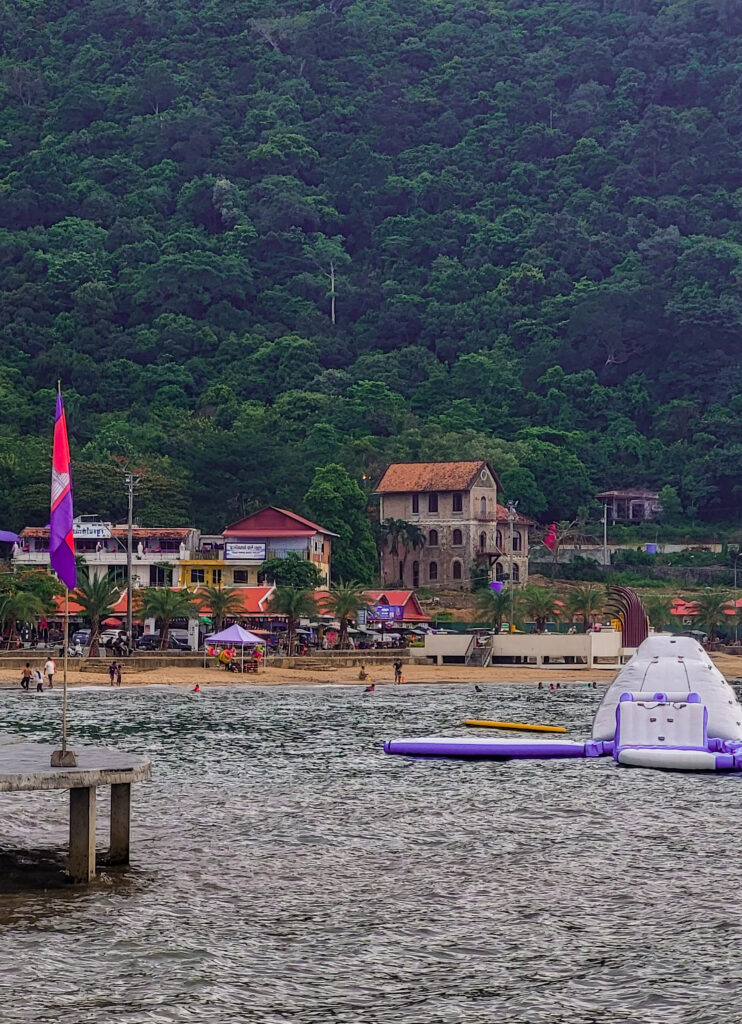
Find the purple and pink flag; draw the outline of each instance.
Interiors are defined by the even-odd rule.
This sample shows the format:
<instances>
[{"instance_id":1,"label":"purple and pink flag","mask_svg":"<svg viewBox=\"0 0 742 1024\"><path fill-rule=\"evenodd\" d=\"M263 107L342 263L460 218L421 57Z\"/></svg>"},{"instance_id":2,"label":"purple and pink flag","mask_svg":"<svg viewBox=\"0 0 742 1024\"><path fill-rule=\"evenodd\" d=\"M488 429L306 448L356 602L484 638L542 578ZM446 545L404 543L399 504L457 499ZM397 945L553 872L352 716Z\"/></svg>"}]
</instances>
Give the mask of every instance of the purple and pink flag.
<instances>
[{"instance_id":1,"label":"purple and pink flag","mask_svg":"<svg viewBox=\"0 0 742 1024\"><path fill-rule=\"evenodd\" d=\"M51 488L50 537L50 559L51 567L65 586L70 590L75 590L77 583L73 534L73 508L69 448L65 415L61 392L57 398L54 431Z\"/></svg>"}]
</instances>

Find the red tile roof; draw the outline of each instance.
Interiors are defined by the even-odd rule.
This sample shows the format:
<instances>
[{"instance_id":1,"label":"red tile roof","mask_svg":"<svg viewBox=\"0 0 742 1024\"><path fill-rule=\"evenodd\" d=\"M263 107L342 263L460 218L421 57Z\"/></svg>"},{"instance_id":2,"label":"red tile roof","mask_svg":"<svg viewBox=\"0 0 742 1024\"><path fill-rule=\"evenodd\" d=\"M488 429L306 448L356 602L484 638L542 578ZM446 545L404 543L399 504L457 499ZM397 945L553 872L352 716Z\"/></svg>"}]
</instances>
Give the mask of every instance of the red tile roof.
<instances>
[{"instance_id":1,"label":"red tile roof","mask_svg":"<svg viewBox=\"0 0 742 1024\"><path fill-rule=\"evenodd\" d=\"M310 537L318 533L331 537L338 536L335 533L293 512L272 506L268 506L226 527L221 536L225 537L254 538L283 537L297 536Z\"/></svg>"},{"instance_id":2,"label":"red tile roof","mask_svg":"<svg viewBox=\"0 0 742 1024\"><path fill-rule=\"evenodd\" d=\"M181 528L154 528L134 527L132 533L134 541L153 539L182 541L195 529L191 527ZM20 534L21 538L36 539L44 539L49 537L49 527L25 527ZM120 539L127 539L127 527L113 527L111 531L111 536ZM78 538L82 539L97 539L95 538ZM103 540L108 538L99 538Z\"/></svg>"},{"instance_id":3,"label":"red tile roof","mask_svg":"<svg viewBox=\"0 0 742 1024\"><path fill-rule=\"evenodd\" d=\"M473 486L482 470L489 469L499 488L501 483L491 466L484 460L470 461L403 463L390 465L383 475L374 493L383 494L441 491L459 491L466 490Z\"/></svg>"},{"instance_id":4,"label":"red tile roof","mask_svg":"<svg viewBox=\"0 0 742 1024\"><path fill-rule=\"evenodd\" d=\"M240 596L242 605L241 614L246 615L263 615L268 614L267 609L270 598L275 588L271 585L239 588L237 592ZM113 613L120 616L127 613L127 595L125 590L113 607ZM69 606L71 614L79 614L83 608L71 596ZM64 605L64 598L60 596L54 598L54 602L59 613L63 613ZM209 609L207 601L203 598L200 603L202 613L208 613ZM194 595L199 598L199 592ZM136 597L136 590L133 595Z\"/></svg>"}]
</instances>

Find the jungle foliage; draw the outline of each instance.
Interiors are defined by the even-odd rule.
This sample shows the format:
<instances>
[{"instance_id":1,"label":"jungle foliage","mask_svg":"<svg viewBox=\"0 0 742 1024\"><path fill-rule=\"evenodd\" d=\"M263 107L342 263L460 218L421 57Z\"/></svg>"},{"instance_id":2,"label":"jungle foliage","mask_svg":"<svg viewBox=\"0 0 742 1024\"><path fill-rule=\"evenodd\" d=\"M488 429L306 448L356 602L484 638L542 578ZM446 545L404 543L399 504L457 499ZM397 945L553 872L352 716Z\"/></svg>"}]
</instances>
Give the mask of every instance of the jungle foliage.
<instances>
[{"instance_id":1,"label":"jungle foliage","mask_svg":"<svg viewBox=\"0 0 742 1024\"><path fill-rule=\"evenodd\" d=\"M336 512L356 500L314 477L325 466L341 466L368 496L385 463L403 459L488 457L521 510L538 519L572 518L597 490L620 485L676 488L678 513L715 522L740 515L742 268L742 82L739 71L742 6L733 0L446 0L438 2L324 0L223 0L219 3L3 0L0 6L0 520L5 528L46 523L53 389L63 379L71 431L77 510L120 520L126 507L120 466L135 465L144 473L136 504L143 523L167 525L192 521L211 531L268 502L321 516L324 491ZM346 542L344 579L363 579L374 556L370 534L357 557Z\"/></svg>"}]
</instances>

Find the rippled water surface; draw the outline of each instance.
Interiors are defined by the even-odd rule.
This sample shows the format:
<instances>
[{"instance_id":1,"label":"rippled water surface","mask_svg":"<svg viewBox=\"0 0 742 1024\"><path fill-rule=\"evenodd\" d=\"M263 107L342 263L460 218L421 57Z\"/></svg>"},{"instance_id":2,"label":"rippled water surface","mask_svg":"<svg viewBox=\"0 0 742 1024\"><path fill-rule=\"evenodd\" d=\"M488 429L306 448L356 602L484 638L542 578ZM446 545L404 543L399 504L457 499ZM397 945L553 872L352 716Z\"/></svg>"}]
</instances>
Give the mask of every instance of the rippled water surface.
<instances>
[{"instance_id":1,"label":"rippled water surface","mask_svg":"<svg viewBox=\"0 0 742 1024\"><path fill-rule=\"evenodd\" d=\"M381 740L401 735L465 731L456 726L469 714L565 723L575 738L585 737L602 692L576 688L554 693L523 687L389 687L362 697L359 688L208 689L200 698L176 689L75 691L71 700L74 740L114 745L152 755L154 781L134 787L132 869L103 875L92 887L38 888L37 874L62 854L67 824L67 794L0 794L0 881L15 878L14 891L0 894L0 1020L14 1022L249 1022L313 1024L589 1024L690 1024L741 1021L742 952L740 919L742 804L740 777L673 774L617 767L610 761L477 763L409 760L384 755ZM51 741L59 714L58 696L3 691L1 729ZM99 849L105 849L106 791L99 792Z\"/></svg>"}]
</instances>

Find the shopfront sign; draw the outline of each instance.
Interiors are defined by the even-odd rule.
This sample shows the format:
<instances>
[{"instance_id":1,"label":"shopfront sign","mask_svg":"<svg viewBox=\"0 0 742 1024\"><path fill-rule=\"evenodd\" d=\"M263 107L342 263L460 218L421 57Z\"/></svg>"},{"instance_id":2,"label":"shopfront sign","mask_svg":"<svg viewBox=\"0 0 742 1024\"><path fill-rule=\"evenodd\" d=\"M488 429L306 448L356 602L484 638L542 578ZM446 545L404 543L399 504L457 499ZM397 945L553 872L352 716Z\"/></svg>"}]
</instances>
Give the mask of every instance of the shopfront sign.
<instances>
[{"instance_id":1,"label":"shopfront sign","mask_svg":"<svg viewBox=\"0 0 742 1024\"><path fill-rule=\"evenodd\" d=\"M264 561L266 557L266 544L262 543L255 543L235 542L227 541L225 545L225 559L236 559L252 561Z\"/></svg>"},{"instance_id":2,"label":"shopfront sign","mask_svg":"<svg viewBox=\"0 0 742 1024\"><path fill-rule=\"evenodd\" d=\"M73 521L73 537L77 539L107 539L111 537L111 530L109 526L103 522L85 521Z\"/></svg>"},{"instance_id":3,"label":"shopfront sign","mask_svg":"<svg viewBox=\"0 0 742 1024\"><path fill-rule=\"evenodd\" d=\"M380 621L397 621L403 619L404 607L396 605L375 605L370 612L370 618Z\"/></svg>"}]
</instances>

